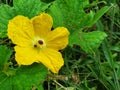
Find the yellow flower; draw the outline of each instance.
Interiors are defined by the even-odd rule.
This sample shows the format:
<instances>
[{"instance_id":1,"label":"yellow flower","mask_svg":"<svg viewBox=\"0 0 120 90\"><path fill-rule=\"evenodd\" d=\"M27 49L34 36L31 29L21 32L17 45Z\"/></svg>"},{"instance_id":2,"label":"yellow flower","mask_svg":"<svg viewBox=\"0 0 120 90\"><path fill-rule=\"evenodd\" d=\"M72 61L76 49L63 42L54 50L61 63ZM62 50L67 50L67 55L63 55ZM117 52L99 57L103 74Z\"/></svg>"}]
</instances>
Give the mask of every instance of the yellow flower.
<instances>
[{"instance_id":1,"label":"yellow flower","mask_svg":"<svg viewBox=\"0 0 120 90\"><path fill-rule=\"evenodd\" d=\"M30 65L35 62L39 63L39 62L43 64L47 67L54 73L58 73L59 69L63 66L64 62L61 53L60 54L59 50L63 49L67 46L68 42L68 37L69 33L67 29L64 27L59 27L54 30L51 31L52 25L53 25L53 21L51 16L45 13L42 13L38 16L33 17L35 18L29 19L21 15L19 15L15 17L11 20L9 21L8 28L8 36L16 46L14 48L16 53L15 54L15 58L18 64L21 65Z\"/></svg>"}]
</instances>

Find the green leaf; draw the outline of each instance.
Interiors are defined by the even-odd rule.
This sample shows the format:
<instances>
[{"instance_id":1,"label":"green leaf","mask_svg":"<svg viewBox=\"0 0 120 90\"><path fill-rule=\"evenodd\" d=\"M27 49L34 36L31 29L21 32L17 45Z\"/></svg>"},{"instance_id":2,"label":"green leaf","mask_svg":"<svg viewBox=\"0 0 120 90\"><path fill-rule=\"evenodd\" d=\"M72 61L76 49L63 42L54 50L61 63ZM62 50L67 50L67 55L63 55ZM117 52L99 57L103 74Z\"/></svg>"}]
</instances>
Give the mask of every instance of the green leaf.
<instances>
[{"instance_id":1,"label":"green leaf","mask_svg":"<svg viewBox=\"0 0 120 90\"><path fill-rule=\"evenodd\" d=\"M23 15L28 17L31 18L39 14L48 7L48 4L46 4L42 2L39 1L41 0L13 0L13 7L14 5L13 9L15 14L18 15Z\"/></svg>"},{"instance_id":2,"label":"green leaf","mask_svg":"<svg viewBox=\"0 0 120 90\"><path fill-rule=\"evenodd\" d=\"M79 22L81 22L79 26L80 29L82 28L90 27L95 24L91 24L92 21L93 23L94 13L93 11L90 11L90 13L85 13L82 17L81 21ZM83 30L81 30L81 31L82 31Z\"/></svg>"},{"instance_id":3,"label":"green leaf","mask_svg":"<svg viewBox=\"0 0 120 90\"><path fill-rule=\"evenodd\" d=\"M9 20L13 18L18 15L21 15L31 18L39 14L40 14L40 12L44 11L47 7L48 9L49 4L46 4L42 2L39 1L41 0L13 0L13 7L7 6L9 5L4 5L4 4L0 6L0 38L4 38L7 37L7 28Z\"/></svg>"},{"instance_id":4,"label":"green leaf","mask_svg":"<svg viewBox=\"0 0 120 90\"><path fill-rule=\"evenodd\" d=\"M2 46L1 44L0 49L0 66L3 66L9 59L12 53L13 52L9 49L8 48L7 46Z\"/></svg>"},{"instance_id":5,"label":"green leaf","mask_svg":"<svg viewBox=\"0 0 120 90\"><path fill-rule=\"evenodd\" d=\"M73 33L73 34L70 38L69 46L70 44L72 47L73 44L77 44L81 46L82 49L88 53L92 53L90 52L93 51L95 49L97 49L105 38L106 37L108 36L103 32L99 31L94 31L92 32L85 33L83 32L77 32Z\"/></svg>"},{"instance_id":6,"label":"green leaf","mask_svg":"<svg viewBox=\"0 0 120 90\"><path fill-rule=\"evenodd\" d=\"M2 88L4 90L30 90L34 87L38 89L39 90L43 90L42 83L43 85L43 82L45 79L47 75L47 71L46 67L41 64L37 64L35 63L29 66L22 66L16 70L12 68L7 68L9 69L5 72L7 73L0 72L0 88Z\"/></svg>"},{"instance_id":7,"label":"green leaf","mask_svg":"<svg viewBox=\"0 0 120 90\"><path fill-rule=\"evenodd\" d=\"M83 19L85 15L88 15L84 12L84 8L89 4L89 1L87 0L58 0L54 1L50 8L49 8L47 12L51 14L53 18L54 24L53 26L54 28L60 26L64 26L68 28L71 33L74 32L74 31L79 29L83 27L84 26L80 26L80 25L84 19Z\"/></svg>"},{"instance_id":8,"label":"green leaf","mask_svg":"<svg viewBox=\"0 0 120 90\"><path fill-rule=\"evenodd\" d=\"M0 8L0 38L2 38L6 37L7 31L8 20L9 20L13 17L13 13L10 6L6 5L1 5Z\"/></svg>"},{"instance_id":9,"label":"green leaf","mask_svg":"<svg viewBox=\"0 0 120 90\"><path fill-rule=\"evenodd\" d=\"M87 13L86 13L84 9L88 7L89 3L89 0L56 0L51 6L48 10L47 12L51 14L53 18L54 22L54 26L53 24L54 28L55 28L59 26L63 26L68 28L71 33L74 33L72 32L77 31L82 28L89 27L93 26L96 22L97 20L101 18L101 16L105 14L109 9L111 7L107 6L106 6L97 11L97 13L95 13L92 11L91 11Z\"/></svg>"},{"instance_id":10,"label":"green leaf","mask_svg":"<svg viewBox=\"0 0 120 90\"><path fill-rule=\"evenodd\" d=\"M80 36L82 32L75 31L77 32L73 32L69 37L69 45L72 46L74 45L72 44L78 44L79 46L80 42ZM80 29L80 31L81 31L81 30Z\"/></svg>"}]
</instances>

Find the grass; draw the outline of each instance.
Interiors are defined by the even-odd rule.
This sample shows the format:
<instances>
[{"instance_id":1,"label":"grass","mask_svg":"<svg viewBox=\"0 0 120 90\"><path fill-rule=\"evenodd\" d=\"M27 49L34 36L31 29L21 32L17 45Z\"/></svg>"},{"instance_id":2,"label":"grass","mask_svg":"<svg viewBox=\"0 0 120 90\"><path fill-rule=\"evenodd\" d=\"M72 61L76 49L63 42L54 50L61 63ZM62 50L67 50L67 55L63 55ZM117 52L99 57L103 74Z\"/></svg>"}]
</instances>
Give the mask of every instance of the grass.
<instances>
[{"instance_id":1,"label":"grass","mask_svg":"<svg viewBox=\"0 0 120 90\"><path fill-rule=\"evenodd\" d=\"M44 85L44 90L120 90L120 12L119 8L120 8L119 0L114 1L110 0L103 0L103 2L102 2L99 0L94 0L96 5L90 7L94 10L97 8L102 7L102 3L107 2L107 4L111 4L113 5L111 9L103 16L102 16L100 20L99 19L95 25L95 29L96 28L100 31L104 31L108 36L102 43L99 48L95 50L92 54L88 54L83 51L79 45L74 45L73 47L69 47L69 45L65 50L61 51L63 55L65 63L63 67L61 69L59 73L59 75L50 74L46 80L45 81L43 87ZM11 4L12 2L12 0L0 0L1 3ZM5 44L6 44L7 40L7 39L1 40L3 39L0 39L0 43ZM52 0L46 0L42 0L48 3L54 1ZM91 30L94 28L92 27L88 29Z\"/></svg>"}]
</instances>

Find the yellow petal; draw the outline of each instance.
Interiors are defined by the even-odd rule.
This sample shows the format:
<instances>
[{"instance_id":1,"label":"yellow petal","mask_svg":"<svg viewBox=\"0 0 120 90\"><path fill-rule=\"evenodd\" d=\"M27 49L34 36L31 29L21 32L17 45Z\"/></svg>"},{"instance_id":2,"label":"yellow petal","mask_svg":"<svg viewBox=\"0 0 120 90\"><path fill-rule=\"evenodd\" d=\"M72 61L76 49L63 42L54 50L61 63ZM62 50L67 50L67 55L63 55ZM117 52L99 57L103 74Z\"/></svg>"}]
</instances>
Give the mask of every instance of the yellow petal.
<instances>
[{"instance_id":1,"label":"yellow petal","mask_svg":"<svg viewBox=\"0 0 120 90\"><path fill-rule=\"evenodd\" d=\"M43 13L41 14L40 15L33 18L32 21L34 28L36 34L42 37L43 36L49 32L51 30L53 23L52 17L48 14Z\"/></svg>"},{"instance_id":2,"label":"yellow petal","mask_svg":"<svg viewBox=\"0 0 120 90\"><path fill-rule=\"evenodd\" d=\"M15 55L15 59L19 65L30 65L35 62L37 62L38 58L38 53L36 49L30 47L26 48L17 46L15 46L15 53L16 51Z\"/></svg>"},{"instance_id":3,"label":"yellow petal","mask_svg":"<svg viewBox=\"0 0 120 90\"><path fill-rule=\"evenodd\" d=\"M58 73L59 69L63 66L64 63L61 53L51 49L46 48L48 49L45 50L40 52L39 57L39 61L48 68L54 73Z\"/></svg>"},{"instance_id":4,"label":"yellow petal","mask_svg":"<svg viewBox=\"0 0 120 90\"><path fill-rule=\"evenodd\" d=\"M21 46L28 46L31 42L30 43L31 40L34 36L34 31L32 23L27 17L22 16L18 15L20 16L16 16L16 17L9 21L8 28L8 36L12 41L13 43L18 45Z\"/></svg>"},{"instance_id":5,"label":"yellow petal","mask_svg":"<svg viewBox=\"0 0 120 90\"><path fill-rule=\"evenodd\" d=\"M68 39L69 31L68 32L67 28L61 27L59 27L49 33L47 36L47 40L46 38L47 42L47 47L52 48L56 50L60 50L65 48L66 47L68 43Z\"/></svg>"}]
</instances>

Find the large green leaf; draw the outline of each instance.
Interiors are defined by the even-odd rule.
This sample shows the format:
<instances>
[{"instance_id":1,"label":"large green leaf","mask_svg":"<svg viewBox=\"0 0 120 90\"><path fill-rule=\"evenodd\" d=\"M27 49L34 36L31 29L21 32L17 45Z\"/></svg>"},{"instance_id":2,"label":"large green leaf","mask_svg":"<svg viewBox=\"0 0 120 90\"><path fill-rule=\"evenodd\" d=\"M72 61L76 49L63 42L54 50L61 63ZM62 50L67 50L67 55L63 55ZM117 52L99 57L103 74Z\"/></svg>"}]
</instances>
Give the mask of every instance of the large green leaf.
<instances>
[{"instance_id":1,"label":"large green leaf","mask_svg":"<svg viewBox=\"0 0 120 90\"><path fill-rule=\"evenodd\" d=\"M9 59L12 53L12 51L11 50L6 47L8 46L2 46L1 44L0 49L0 66L3 66Z\"/></svg>"},{"instance_id":2,"label":"large green leaf","mask_svg":"<svg viewBox=\"0 0 120 90\"><path fill-rule=\"evenodd\" d=\"M84 12L84 8L89 4L89 1L87 0L56 0L51 6L48 10L47 12L51 14L53 18L54 22L54 28L60 26L64 26L68 28L71 33L75 31L76 30L77 30L83 26L80 26L80 25L86 16L84 15L88 15Z\"/></svg>"},{"instance_id":3,"label":"large green leaf","mask_svg":"<svg viewBox=\"0 0 120 90\"><path fill-rule=\"evenodd\" d=\"M13 0L13 7L7 6L9 5L4 5L4 4L0 6L0 38L8 37L7 36L7 28L9 20L13 18L18 15L23 15L27 17L31 18L39 14L40 14L40 12L44 11L47 7L48 9L49 4L46 4L42 2L39 1L41 0Z\"/></svg>"},{"instance_id":4,"label":"large green leaf","mask_svg":"<svg viewBox=\"0 0 120 90\"><path fill-rule=\"evenodd\" d=\"M89 4L89 0L58 0L54 1L50 8L49 8L47 12L51 14L53 16L54 24L54 28L60 26L64 26L68 28L71 33L75 32L73 31L78 31L79 29L82 30L81 28L90 27L95 24L98 19L100 19L101 16L105 14L103 13L106 13L110 7L108 6L106 6L97 11L97 13L96 13L92 11L86 13L85 10L85 8L87 8Z\"/></svg>"},{"instance_id":5,"label":"large green leaf","mask_svg":"<svg viewBox=\"0 0 120 90\"><path fill-rule=\"evenodd\" d=\"M41 64L35 64L37 63L34 64L30 66L22 66L16 70L12 68L9 68L5 71L1 71L3 72L0 71L0 87L2 90L31 90L33 86L34 87L38 89L36 90L43 90L43 89L42 85L44 80L45 80L47 73L47 69Z\"/></svg>"},{"instance_id":6,"label":"large green leaf","mask_svg":"<svg viewBox=\"0 0 120 90\"><path fill-rule=\"evenodd\" d=\"M108 36L103 32L101 31L94 31L92 32L85 33L83 32L77 32L73 33L71 37L70 38L69 43L72 47L73 44L77 44L81 46L82 49L88 53L89 53L95 49L97 49L105 38L106 37Z\"/></svg>"}]
</instances>

